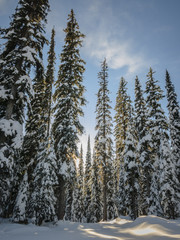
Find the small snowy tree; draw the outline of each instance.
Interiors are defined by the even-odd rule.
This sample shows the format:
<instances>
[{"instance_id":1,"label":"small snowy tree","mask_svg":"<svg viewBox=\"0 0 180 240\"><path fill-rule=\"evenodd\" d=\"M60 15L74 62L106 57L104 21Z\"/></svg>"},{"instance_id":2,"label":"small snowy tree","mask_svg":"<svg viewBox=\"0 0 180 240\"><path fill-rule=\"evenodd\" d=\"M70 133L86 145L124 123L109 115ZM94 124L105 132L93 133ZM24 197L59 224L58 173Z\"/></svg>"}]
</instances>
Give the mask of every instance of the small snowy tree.
<instances>
[{"instance_id":1,"label":"small snowy tree","mask_svg":"<svg viewBox=\"0 0 180 240\"><path fill-rule=\"evenodd\" d=\"M70 159L71 161L67 163L67 168L65 180L65 195L66 193L65 199L66 197L65 204L65 211L64 220L69 221L72 219L72 211L73 195L74 185L76 182L76 169L74 161L74 159ZM73 184L72 182L73 180Z\"/></svg>"},{"instance_id":2,"label":"small snowy tree","mask_svg":"<svg viewBox=\"0 0 180 240\"><path fill-rule=\"evenodd\" d=\"M91 197L91 187L90 183L91 177L91 169L92 165L91 160L91 153L90 140L90 136L88 136L87 150L86 157L85 167L84 182L84 213L85 221L88 222L90 221L91 213L90 214Z\"/></svg>"},{"instance_id":3,"label":"small snowy tree","mask_svg":"<svg viewBox=\"0 0 180 240\"><path fill-rule=\"evenodd\" d=\"M169 138L167 134L168 133L163 133L161 140L160 157L161 155L160 168L160 174L161 172L160 179L160 194L161 204L163 211L164 216L167 218L174 219L179 216L178 203L179 205L179 196L178 181L176 173L176 168L172 159L171 151L169 143Z\"/></svg>"},{"instance_id":4,"label":"small snowy tree","mask_svg":"<svg viewBox=\"0 0 180 240\"><path fill-rule=\"evenodd\" d=\"M111 139L110 138L108 143L107 141L107 152L108 158L107 165L106 170L107 168L107 216L108 220L110 220L114 219L118 216L116 207L115 203L114 194L114 175L113 177L114 171L114 157L113 150L112 146L113 144Z\"/></svg>"},{"instance_id":5,"label":"small snowy tree","mask_svg":"<svg viewBox=\"0 0 180 240\"><path fill-rule=\"evenodd\" d=\"M96 223L100 221L102 218L102 205L101 192L100 177L99 162L97 157L96 156L96 140L95 142L95 146L94 150L92 167L91 172L91 178L90 182L91 188L91 196L90 213L90 222Z\"/></svg>"},{"instance_id":6,"label":"small snowy tree","mask_svg":"<svg viewBox=\"0 0 180 240\"><path fill-rule=\"evenodd\" d=\"M117 192L115 192L115 203L117 208L118 216L125 216L127 212L126 211L125 200L126 202L125 195L125 174L124 167L123 165L125 164L121 164L120 167L119 180L119 184Z\"/></svg>"},{"instance_id":7,"label":"small snowy tree","mask_svg":"<svg viewBox=\"0 0 180 240\"><path fill-rule=\"evenodd\" d=\"M83 190L83 175L84 177L83 168L83 155L82 144L81 147L79 162L79 165L77 173L76 180L73 192L72 212L72 221L79 222L83 222L84 214L84 207Z\"/></svg>"},{"instance_id":8,"label":"small snowy tree","mask_svg":"<svg viewBox=\"0 0 180 240\"><path fill-rule=\"evenodd\" d=\"M13 211L13 216L12 218L13 222L22 223L27 223L27 205L29 194L29 187L28 178L27 169L24 174L24 176L22 181L19 187L18 196L17 194L15 205Z\"/></svg>"},{"instance_id":9,"label":"small snowy tree","mask_svg":"<svg viewBox=\"0 0 180 240\"><path fill-rule=\"evenodd\" d=\"M31 197L29 201L29 210L32 214L33 220L36 225L40 225L44 222L51 222L55 223L57 221L56 210L55 212L56 206L56 201L53 185L57 184L56 167L56 163L55 159L49 159L47 156L47 150L48 149L44 148L44 144L42 144L42 148L40 148L40 153L37 157L37 164L35 170L34 168L33 176L34 180L32 184L33 189L31 195ZM43 147L44 149L44 154L43 151Z\"/></svg>"}]
</instances>

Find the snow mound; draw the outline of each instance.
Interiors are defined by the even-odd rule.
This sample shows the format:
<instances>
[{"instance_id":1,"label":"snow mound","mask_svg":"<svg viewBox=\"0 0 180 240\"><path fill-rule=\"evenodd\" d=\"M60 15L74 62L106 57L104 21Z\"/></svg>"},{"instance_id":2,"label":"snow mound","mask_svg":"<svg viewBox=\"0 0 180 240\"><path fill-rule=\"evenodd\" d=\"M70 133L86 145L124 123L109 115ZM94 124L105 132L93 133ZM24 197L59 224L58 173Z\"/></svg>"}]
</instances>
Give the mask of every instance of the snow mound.
<instances>
[{"instance_id":1,"label":"snow mound","mask_svg":"<svg viewBox=\"0 0 180 240\"><path fill-rule=\"evenodd\" d=\"M14 224L9 222L6 220L0 219L0 240L47 240L51 239L56 240L62 239L63 240L86 240L90 239L97 240L105 239L118 240L157 240L180 240L180 220L169 220L154 216L142 216L133 221L126 217L121 217L109 222L91 223L79 223L60 221L56 225L48 224L44 226L39 227L31 224L27 225Z\"/></svg>"}]
</instances>

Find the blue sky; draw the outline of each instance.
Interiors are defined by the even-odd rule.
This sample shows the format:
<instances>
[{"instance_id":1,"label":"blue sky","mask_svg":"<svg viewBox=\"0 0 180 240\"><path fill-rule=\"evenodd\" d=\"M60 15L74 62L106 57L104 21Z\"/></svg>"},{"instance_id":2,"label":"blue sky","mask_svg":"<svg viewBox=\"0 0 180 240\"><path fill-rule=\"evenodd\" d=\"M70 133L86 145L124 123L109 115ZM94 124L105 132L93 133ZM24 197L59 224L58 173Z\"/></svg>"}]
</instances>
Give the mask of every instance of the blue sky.
<instances>
[{"instance_id":1,"label":"blue sky","mask_svg":"<svg viewBox=\"0 0 180 240\"><path fill-rule=\"evenodd\" d=\"M71 8L73 8L82 33L86 35L81 53L82 58L86 61L86 71L84 75L84 84L86 87L86 96L88 103L84 110L86 116L81 120L87 132L81 139L86 146L87 136L89 133L94 139L95 116L96 94L98 90L98 85L97 74L100 70L100 63L106 56L109 67L109 88L111 92L112 108L114 108L116 95L120 79L122 76L128 81L128 91L133 100L134 97L134 79L137 74L144 88L145 86L146 76L151 66L156 73L155 76L164 91L165 79L165 70L168 69L178 95L178 99L180 99L180 26L179 27L180 19L180 0L50 0L51 10L48 16L48 23L46 29L48 39L50 39L51 28L55 25L56 35L56 64L58 70L59 62L59 55L62 49L65 36L63 30L66 26L67 16L70 12ZM1 28L9 25L9 17L13 13L18 1L16 0L0 0L0 18ZM49 48L44 48L44 57ZM165 99L162 104L165 109L166 105Z\"/></svg>"}]
</instances>

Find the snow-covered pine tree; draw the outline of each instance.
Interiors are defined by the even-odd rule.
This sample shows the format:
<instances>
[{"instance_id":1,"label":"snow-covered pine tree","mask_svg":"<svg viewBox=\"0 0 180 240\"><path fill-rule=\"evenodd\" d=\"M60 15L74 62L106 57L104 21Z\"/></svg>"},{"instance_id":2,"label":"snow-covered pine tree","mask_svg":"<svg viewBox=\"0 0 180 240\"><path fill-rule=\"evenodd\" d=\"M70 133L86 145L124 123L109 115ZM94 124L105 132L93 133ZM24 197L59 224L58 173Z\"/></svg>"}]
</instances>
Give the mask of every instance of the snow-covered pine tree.
<instances>
[{"instance_id":1,"label":"snow-covered pine tree","mask_svg":"<svg viewBox=\"0 0 180 240\"><path fill-rule=\"evenodd\" d=\"M103 219L105 222L108 218L108 201L113 201L113 199L107 199L111 196L108 196L108 190L111 185L110 182L112 180L113 176L108 176L113 173L109 171L108 167L113 164L113 161L112 156L108 156L110 155L108 154L113 152L109 149L112 149L112 138L111 140L112 132L112 119L110 109L111 109L109 96L108 83L108 66L105 58L101 65L101 69L102 68L98 75L100 88L99 89L97 96L96 113L96 122L97 120L96 129L97 130L96 139L97 143L96 148L96 157L97 157L101 167L102 179L102 188L103 210ZM109 213L110 217L112 213Z\"/></svg>"},{"instance_id":2,"label":"snow-covered pine tree","mask_svg":"<svg viewBox=\"0 0 180 240\"><path fill-rule=\"evenodd\" d=\"M125 203L126 199L125 198L125 177L124 164L121 164L120 167L119 179L119 183L117 184L119 184L118 189L114 194L115 194L115 202L118 214L118 216L125 216L127 213Z\"/></svg>"},{"instance_id":3,"label":"snow-covered pine tree","mask_svg":"<svg viewBox=\"0 0 180 240\"><path fill-rule=\"evenodd\" d=\"M94 149L92 166L91 171L91 177L90 181L91 189L91 195L90 214L90 222L96 223L100 221L102 218L102 209L101 184L100 186L101 181L100 170L100 166L98 158L96 156L96 148L97 142L95 138L95 140Z\"/></svg>"},{"instance_id":4,"label":"snow-covered pine tree","mask_svg":"<svg viewBox=\"0 0 180 240\"><path fill-rule=\"evenodd\" d=\"M55 39L54 41L55 35L55 30L53 27L52 31L51 36L50 46L48 54L48 62L46 74L45 79L45 94L46 98L45 102L46 114L47 131L47 137L51 136L50 135L51 116L52 112L52 89L54 81L54 77L55 59L56 59L55 54Z\"/></svg>"},{"instance_id":5,"label":"snow-covered pine tree","mask_svg":"<svg viewBox=\"0 0 180 240\"><path fill-rule=\"evenodd\" d=\"M56 89L54 95L55 104L54 113L55 111L54 118L55 117L52 129L54 140L54 145L58 168L61 172L62 165L66 164L68 170L66 175L67 195L68 193L66 204L66 220L70 220L71 218L72 193L72 189L74 181L73 177L75 176L75 162L77 158L78 153L77 148L77 143L79 140L78 134L82 134L83 130L83 127L79 121L79 117L84 115L83 114L82 106L85 105L85 99L83 95L85 90L85 89L82 83L83 81L83 74L85 70L84 66L85 62L81 58L79 49L82 45L82 40L85 36L79 30L79 26L75 17L74 11L72 9L71 12L68 16L67 28L63 31L66 33L65 42L61 55L61 62L58 74L58 78L55 84Z\"/></svg>"},{"instance_id":6,"label":"snow-covered pine tree","mask_svg":"<svg viewBox=\"0 0 180 240\"><path fill-rule=\"evenodd\" d=\"M180 183L180 109L179 105L175 91L174 86L170 78L168 71L166 71L166 82L167 98L168 102L169 120L170 139L171 141L171 153L172 161L175 166L176 170L176 174Z\"/></svg>"},{"instance_id":7,"label":"snow-covered pine tree","mask_svg":"<svg viewBox=\"0 0 180 240\"><path fill-rule=\"evenodd\" d=\"M164 112L159 101L163 98L163 92L158 84L158 83L159 82L154 79L154 73L151 67L150 70L147 76L146 89L147 99L146 97L147 111L147 117L148 121L147 122L150 139L149 141L150 147L151 148L149 157L150 159L150 164L152 168L152 172L150 184L150 189L149 208L148 213L151 214L158 215L162 213L160 205L159 192L159 181L160 171L159 167L160 161L160 153L161 137L163 132L167 130L167 120L165 116Z\"/></svg>"},{"instance_id":8,"label":"snow-covered pine tree","mask_svg":"<svg viewBox=\"0 0 180 240\"><path fill-rule=\"evenodd\" d=\"M146 128L146 120L147 122L146 115L146 105L145 100L143 96L143 92L141 84L138 78L138 76L136 76L135 81L135 101L134 99L135 105L135 120L134 118L136 131L137 135L137 137L138 143L144 137Z\"/></svg>"},{"instance_id":9,"label":"snow-covered pine tree","mask_svg":"<svg viewBox=\"0 0 180 240\"><path fill-rule=\"evenodd\" d=\"M72 212L72 218L71 220L75 222L83 222L84 216L84 207L83 190L83 179L84 175L83 164L83 152L82 145L81 145L79 161L79 164L77 172L76 180L73 192Z\"/></svg>"},{"instance_id":10,"label":"snow-covered pine tree","mask_svg":"<svg viewBox=\"0 0 180 240\"><path fill-rule=\"evenodd\" d=\"M55 221L56 219L55 211L56 203L53 188L57 181L55 172L57 168L56 167L54 159L50 160L48 156L48 140L46 132L47 126L45 117L47 109L44 107L46 98L45 92L44 71L42 67L39 67L37 71L34 85L35 95L32 101L31 108L28 113L29 118L28 119L26 127L26 135L24 141L22 158L24 161L24 168L27 172L28 178L29 191L26 193L29 195L21 199L24 199L23 205L25 205L26 211L24 217L25 217L24 221L28 218L26 217L34 218L34 222L39 225L44 221ZM13 221L18 221L18 210L22 207L17 203L22 204L22 202L17 201L16 206L14 210L14 216ZM18 197L19 199L21 195L21 189L19 189ZM26 195L23 191L22 194ZM22 222L22 216L21 219Z\"/></svg>"},{"instance_id":11,"label":"snow-covered pine tree","mask_svg":"<svg viewBox=\"0 0 180 240\"><path fill-rule=\"evenodd\" d=\"M28 205L29 209L28 210L33 221L36 225L40 225L44 222L51 222L55 223L57 221L56 208L56 203L57 199L56 199L54 191L54 187L57 183L57 177L56 173L57 169L56 164L56 159L51 158L48 156L50 156L47 151L47 141L43 141L40 145L39 147L39 151L35 159L37 162L36 166L33 172L33 177L32 190L29 201Z\"/></svg>"},{"instance_id":12,"label":"snow-covered pine tree","mask_svg":"<svg viewBox=\"0 0 180 240\"><path fill-rule=\"evenodd\" d=\"M174 187L176 195L173 199L180 203L180 108L179 105L175 91L174 86L170 78L168 71L166 71L166 88L167 94L166 94L168 102L169 120L170 139L171 147L171 161L173 169L175 169L173 175L174 178L177 178L177 180L174 179ZM179 207L178 211L176 207L175 206L174 213L174 217L180 216L179 211L180 213L180 205L179 203Z\"/></svg>"},{"instance_id":13,"label":"snow-covered pine tree","mask_svg":"<svg viewBox=\"0 0 180 240\"><path fill-rule=\"evenodd\" d=\"M44 112L43 105L45 97L45 93L44 74L44 67L40 65L39 66L36 72L36 75L33 81L34 81L33 87L34 91L34 96L32 100L31 98L31 106L29 106L27 114L27 119L25 129L25 134L21 156L23 160L24 165L25 169L28 164L28 174L31 180L32 172L35 167L36 162L35 161L36 156L38 153L40 141L44 140L45 135L44 132L46 129L45 125Z\"/></svg>"},{"instance_id":14,"label":"snow-covered pine tree","mask_svg":"<svg viewBox=\"0 0 180 240\"><path fill-rule=\"evenodd\" d=\"M114 152L112 147L113 145L113 143L111 139L109 139L109 141L107 143L107 157L108 155L107 161L108 159L106 168L107 174L107 209L107 216L108 220L110 220L115 219L118 215L117 209L115 204L114 193Z\"/></svg>"},{"instance_id":15,"label":"snow-covered pine tree","mask_svg":"<svg viewBox=\"0 0 180 240\"><path fill-rule=\"evenodd\" d=\"M167 218L174 219L178 217L179 215L179 211L178 207L179 203L179 191L178 186L179 188L179 182L177 178L176 172L176 168L172 158L168 134L164 132L161 138L160 155L160 184L160 194L161 204L164 216Z\"/></svg>"},{"instance_id":16,"label":"snow-covered pine tree","mask_svg":"<svg viewBox=\"0 0 180 240\"><path fill-rule=\"evenodd\" d=\"M127 91L127 86L126 88L127 83L123 77L122 77L120 81L119 89L118 90L116 99L115 112L115 127L114 131L115 139L115 145L116 149L115 151L114 170L115 168L114 177L114 197L118 211L119 214L124 215L125 213L124 206L119 201L123 200L124 198L123 193L124 195L124 189L122 189L124 186L124 171L124 161L124 157L123 157L125 142L129 120L129 111L131 103L130 97L128 96ZM121 193L121 196L119 194ZM120 188L121 185L121 190Z\"/></svg>"},{"instance_id":17,"label":"snow-covered pine tree","mask_svg":"<svg viewBox=\"0 0 180 240\"><path fill-rule=\"evenodd\" d=\"M18 190L18 194L16 198L16 200L13 211L13 216L12 218L13 222L22 223L27 223L27 213L26 215L27 209L27 204L29 196L29 190L28 175L27 170L26 170L23 176L23 180L22 180Z\"/></svg>"},{"instance_id":18,"label":"snow-covered pine tree","mask_svg":"<svg viewBox=\"0 0 180 240\"><path fill-rule=\"evenodd\" d=\"M91 176L91 169L92 165L91 161L91 153L90 138L90 134L88 137L87 149L85 165L84 183L84 214L85 220L86 222L90 222L91 212L90 214L91 197L91 182L90 184Z\"/></svg>"},{"instance_id":19,"label":"snow-covered pine tree","mask_svg":"<svg viewBox=\"0 0 180 240\"><path fill-rule=\"evenodd\" d=\"M115 139L115 148L116 146L115 154L116 152L115 161L115 172L114 176L115 188L115 192L117 193L119 189L119 179L120 169L120 165L123 164L123 156L124 146L124 142L126 138L126 133L129 120L128 113L129 115L128 110L130 103L131 103L130 98L127 93L127 86L126 88L127 83L123 77L122 77L120 81L119 89L118 90L116 99L115 114L115 127L114 131Z\"/></svg>"},{"instance_id":20,"label":"snow-covered pine tree","mask_svg":"<svg viewBox=\"0 0 180 240\"><path fill-rule=\"evenodd\" d=\"M143 91L139 80L136 76L135 83L135 123L137 142L138 142L137 149L137 157L139 161L139 183L140 187L139 192L139 197L138 201L139 207L139 214L142 215L147 215L148 213L148 207L149 205L148 201L150 194L150 186L152 170L150 162L150 150L149 143L151 142L151 138L149 139L150 136L147 129L147 119L146 108L146 104L145 100L143 96Z\"/></svg>"},{"instance_id":21,"label":"snow-covered pine tree","mask_svg":"<svg viewBox=\"0 0 180 240\"><path fill-rule=\"evenodd\" d=\"M55 32L53 28L52 31L50 46L50 49L48 53L48 64L47 69L46 76L43 75L42 77L37 75L36 81L35 96L34 103L32 108L33 114L29 120L30 126L35 127L39 127L33 132L36 132L36 152L34 152L34 159L31 158L29 165L29 171L30 179L35 179L31 183L31 188L30 199L28 205L29 209L28 210L30 216L34 218L34 222L38 225L41 225L43 221L50 222L57 222L57 200L55 194L55 187L58 183L56 172L57 172L56 159L52 153L52 149L49 145L50 125L51 108L52 96L52 86L54 79L54 70L55 54L54 50L55 44L54 40ZM31 130L30 135L34 134L33 133L32 129ZM33 117L38 116L35 118Z\"/></svg>"},{"instance_id":22,"label":"snow-covered pine tree","mask_svg":"<svg viewBox=\"0 0 180 240\"><path fill-rule=\"evenodd\" d=\"M138 216L138 203L139 183L139 164L137 160L136 148L137 144L134 128L133 124L134 124L133 118L130 116L129 123L129 125L128 125L124 151L124 189L125 199L124 203L126 210L126 214L130 216L132 219L136 219Z\"/></svg>"},{"instance_id":23,"label":"snow-covered pine tree","mask_svg":"<svg viewBox=\"0 0 180 240\"><path fill-rule=\"evenodd\" d=\"M36 76L34 79L34 83L33 88L35 93L33 99L31 99L31 106L29 106L27 116L28 114L28 118L26 123L25 132L26 133L24 138L23 147L21 152L22 168L22 173L19 181L23 181L24 176L23 175L24 172L27 172L28 186L29 191L26 194L28 195L24 198L21 198L26 201L24 203L26 211L24 215L26 220L29 215L29 199L33 190L33 172L36 167L37 161L37 156L40 150L39 148L40 144L44 139L45 135L44 134L45 130L44 119L44 112L42 111L44 98L44 89L45 91L44 82L44 69L42 65L39 65L36 72ZM23 204L16 200L16 207L13 212L13 216L18 216L17 210L22 207L17 205L18 203ZM21 189L19 189L17 198L21 195ZM17 222L18 218L13 217L13 221ZM25 192L22 193L25 194ZM21 219L22 222L22 216ZM31 216L32 218L32 213Z\"/></svg>"},{"instance_id":24,"label":"snow-covered pine tree","mask_svg":"<svg viewBox=\"0 0 180 240\"><path fill-rule=\"evenodd\" d=\"M3 37L6 41L5 46L2 50L0 57L0 67L1 71L0 76L0 136L1 134L0 143L0 159L1 163L0 166L1 170L0 191L0 216L7 217L13 213L9 211L9 203L12 203L11 197L12 190L14 187L14 170L16 167L16 162L14 162L15 149L20 149L22 142L24 115L24 108L26 103L29 103L29 99L32 94L32 84L29 75L32 66L36 67L41 64L42 52L43 45L47 41L43 35L44 33L44 25L49 7L48 0L19 0L15 13L12 18L9 28L1 30Z\"/></svg>"}]
</instances>

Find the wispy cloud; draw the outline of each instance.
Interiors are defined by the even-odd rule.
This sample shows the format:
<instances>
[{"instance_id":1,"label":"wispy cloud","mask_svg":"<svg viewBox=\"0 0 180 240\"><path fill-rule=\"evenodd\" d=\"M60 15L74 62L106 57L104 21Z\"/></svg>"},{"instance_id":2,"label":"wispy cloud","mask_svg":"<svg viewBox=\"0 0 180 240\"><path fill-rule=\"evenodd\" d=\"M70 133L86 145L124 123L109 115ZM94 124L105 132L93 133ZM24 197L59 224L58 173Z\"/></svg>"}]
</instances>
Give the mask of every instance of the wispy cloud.
<instances>
[{"instance_id":1,"label":"wispy cloud","mask_svg":"<svg viewBox=\"0 0 180 240\"><path fill-rule=\"evenodd\" d=\"M135 40L129 33L128 22L131 26L134 20L129 11L124 9L119 6L119 11L115 13L115 9L111 1L105 0L78 1L70 1L62 5L62 0L58 2L52 2L51 6L52 12L48 15L48 19L47 32L50 33L54 24L56 31L56 36L60 42L64 40L65 35L62 29L66 27L66 21L68 13L70 12L70 8L73 8L75 12L77 20L80 26L80 29L86 36L84 43L83 52L86 56L88 60L92 61L98 64L106 57L110 68L115 69L123 68L127 69L127 74L135 73L142 68L146 67L151 65L145 54L141 49L137 47L137 39Z\"/></svg>"},{"instance_id":2,"label":"wispy cloud","mask_svg":"<svg viewBox=\"0 0 180 240\"><path fill-rule=\"evenodd\" d=\"M125 67L127 68L128 73L133 73L145 66L149 65L149 61L146 57L140 50L136 48L132 38L126 38L125 33L128 30L124 28L123 21L129 19L129 21L133 21L133 20L128 12L119 12L119 16L114 16L113 12L112 5L104 5L98 1L93 6L91 5L86 13L86 22L89 26L84 45L84 50L87 55L99 64L99 61L102 61L105 56L108 62L109 67L113 69L117 69Z\"/></svg>"},{"instance_id":3,"label":"wispy cloud","mask_svg":"<svg viewBox=\"0 0 180 240\"><path fill-rule=\"evenodd\" d=\"M85 50L90 57L91 57L97 61L102 61L104 57L106 57L110 68L115 69L126 67L130 73L134 72L140 68L144 67L148 64L147 61L144 56L140 53L133 53L131 52L132 48L132 43L127 41L126 42L115 39L110 39L112 38L105 35L107 34L100 34L100 35L97 33L92 35L88 35L85 42Z\"/></svg>"}]
</instances>

